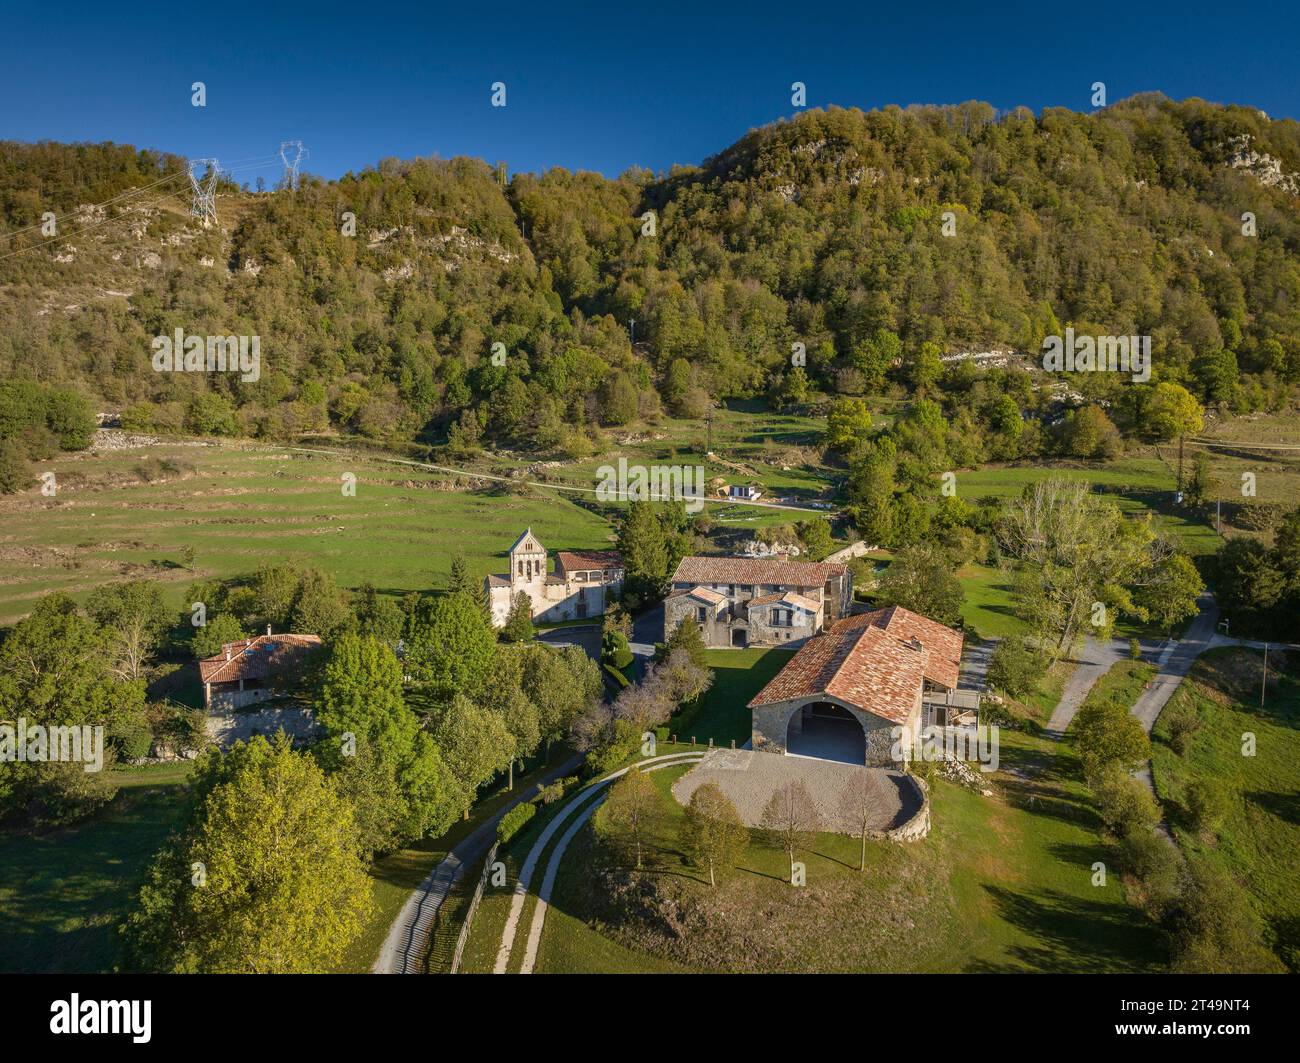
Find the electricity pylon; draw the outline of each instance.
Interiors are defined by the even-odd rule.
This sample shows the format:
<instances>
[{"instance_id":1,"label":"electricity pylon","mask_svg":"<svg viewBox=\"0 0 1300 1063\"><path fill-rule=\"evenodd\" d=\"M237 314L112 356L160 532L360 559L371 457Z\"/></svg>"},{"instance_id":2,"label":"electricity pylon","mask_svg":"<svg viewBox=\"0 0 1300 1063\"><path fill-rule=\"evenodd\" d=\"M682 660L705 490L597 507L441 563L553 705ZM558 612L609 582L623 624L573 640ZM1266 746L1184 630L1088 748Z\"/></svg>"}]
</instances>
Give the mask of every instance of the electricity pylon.
<instances>
[{"instance_id":1,"label":"electricity pylon","mask_svg":"<svg viewBox=\"0 0 1300 1063\"><path fill-rule=\"evenodd\" d=\"M286 187L290 190L296 190L298 183L298 174L300 161L306 157L308 153L300 140L282 142L280 146L280 156L285 167L285 179ZM294 152L291 160L289 156L290 150Z\"/></svg>"},{"instance_id":2,"label":"electricity pylon","mask_svg":"<svg viewBox=\"0 0 1300 1063\"><path fill-rule=\"evenodd\" d=\"M216 205L216 190L220 171L218 159L214 158L189 159L188 172L192 190L192 215L201 219L205 226L217 222ZM206 171L201 179L199 174L204 172L204 166Z\"/></svg>"}]
</instances>

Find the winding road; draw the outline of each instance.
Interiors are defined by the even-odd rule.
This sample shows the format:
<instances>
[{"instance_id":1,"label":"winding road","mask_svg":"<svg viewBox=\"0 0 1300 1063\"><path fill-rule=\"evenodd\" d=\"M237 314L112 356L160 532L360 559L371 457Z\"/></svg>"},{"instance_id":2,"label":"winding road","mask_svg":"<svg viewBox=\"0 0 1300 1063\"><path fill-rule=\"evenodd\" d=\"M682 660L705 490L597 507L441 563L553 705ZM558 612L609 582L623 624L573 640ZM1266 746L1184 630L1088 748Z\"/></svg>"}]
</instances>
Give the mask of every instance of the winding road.
<instances>
[{"instance_id":1,"label":"winding road","mask_svg":"<svg viewBox=\"0 0 1300 1063\"><path fill-rule=\"evenodd\" d=\"M549 902L560 863L568 844L604 800L609 784L626 774L630 768L622 768L587 786L572 798L545 827L529 851L516 882L493 973L502 974L507 972L535 870L549 842L567 821L568 825L555 847L547 864L528 931L519 973L533 973ZM644 759L634 766L644 772L700 761L705 755L703 751L693 750Z\"/></svg>"},{"instance_id":2,"label":"winding road","mask_svg":"<svg viewBox=\"0 0 1300 1063\"><path fill-rule=\"evenodd\" d=\"M495 837L498 822L510 808L535 796L542 786L575 770L582 761L575 755L553 769L482 823L452 848L444 859L431 870L423 882L410 895L392 925L371 971L380 974L413 974L422 972L428 949L429 933L438 909L466 868L472 866L490 847Z\"/></svg>"}]
</instances>

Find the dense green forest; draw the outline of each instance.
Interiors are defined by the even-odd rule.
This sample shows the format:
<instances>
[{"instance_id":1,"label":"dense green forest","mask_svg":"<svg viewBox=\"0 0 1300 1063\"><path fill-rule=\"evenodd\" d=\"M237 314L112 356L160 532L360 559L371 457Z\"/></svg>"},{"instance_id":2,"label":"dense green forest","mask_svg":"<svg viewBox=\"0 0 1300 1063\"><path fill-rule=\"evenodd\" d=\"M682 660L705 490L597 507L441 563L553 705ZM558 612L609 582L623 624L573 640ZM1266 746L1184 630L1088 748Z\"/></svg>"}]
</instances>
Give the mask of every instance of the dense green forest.
<instances>
[{"instance_id":1,"label":"dense green forest","mask_svg":"<svg viewBox=\"0 0 1300 1063\"><path fill-rule=\"evenodd\" d=\"M1202 403L1239 410L1283 407L1300 378L1299 125L1247 109L1148 95L1086 115L1059 109L997 113L989 105L815 111L754 131L703 165L615 178L557 170L508 177L473 159L389 161L333 182L306 177L297 189L258 193L223 184L217 227L202 228L190 217L183 159L116 145L0 144L0 374L82 391L99 408L123 412L127 426L285 438L332 429L394 444L491 441L541 452L586 454L602 428L652 418L661 410L696 417L714 400L762 395L793 404L809 397L932 396L960 435L991 456L1015 456L1047 445L1012 425L1015 411L1044 413L1053 399L1015 367L987 372L939 361L943 353L1010 348L1035 356L1044 337L1061 331L1152 336L1153 376L1145 385L1118 374L1074 374L1070 387L1104 406L1121 432L1135 432L1161 385L1182 384ZM179 328L188 334L260 336L262 375L154 373L150 342ZM45 210L60 219L57 240L39 230ZM791 369L792 344L806 347L807 369ZM1245 213L1254 215L1256 236L1242 235ZM82 208L117 197L102 213Z\"/></svg>"}]
</instances>

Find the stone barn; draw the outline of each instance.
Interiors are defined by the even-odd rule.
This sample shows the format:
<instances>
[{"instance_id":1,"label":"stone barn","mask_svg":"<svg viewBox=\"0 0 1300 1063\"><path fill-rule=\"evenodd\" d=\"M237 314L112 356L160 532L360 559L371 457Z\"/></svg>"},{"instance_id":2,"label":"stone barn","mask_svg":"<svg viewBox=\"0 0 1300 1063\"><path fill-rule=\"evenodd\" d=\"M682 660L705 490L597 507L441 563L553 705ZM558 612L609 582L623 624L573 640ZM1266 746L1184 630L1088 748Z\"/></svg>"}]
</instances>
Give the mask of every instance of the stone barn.
<instances>
[{"instance_id":1,"label":"stone barn","mask_svg":"<svg viewBox=\"0 0 1300 1063\"><path fill-rule=\"evenodd\" d=\"M910 742L935 718L934 706L947 706L958 681L963 641L961 633L900 607L891 607L842 619L827 632L810 639L752 701L752 749L875 766L893 766L894 727L902 727Z\"/></svg>"}]
</instances>

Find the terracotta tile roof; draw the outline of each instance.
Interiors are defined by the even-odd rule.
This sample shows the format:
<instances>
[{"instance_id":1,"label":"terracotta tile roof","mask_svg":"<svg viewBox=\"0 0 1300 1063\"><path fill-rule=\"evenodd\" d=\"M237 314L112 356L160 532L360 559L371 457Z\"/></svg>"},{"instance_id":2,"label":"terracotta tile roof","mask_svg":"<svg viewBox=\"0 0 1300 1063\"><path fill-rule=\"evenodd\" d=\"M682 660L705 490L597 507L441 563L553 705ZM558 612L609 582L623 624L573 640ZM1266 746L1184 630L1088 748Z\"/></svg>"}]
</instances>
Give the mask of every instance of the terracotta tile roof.
<instances>
[{"instance_id":1,"label":"terracotta tile roof","mask_svg":"<svg viewBox=\"0 0 1300 1063\"><path fill-rule=\"evenodd\" d=\"M926 678L951 688L956 686L963 638L958 632L897 606L843 619L829 631L808 641L750 703L750 707L827 694L895 723L904 723L916 702L916 696Z\"/></svg>"},{"instance_id":2,"label":"terracotta tile roof","mask_svg":"<svg viewBox=\"0 0 1300 1063\"><path fill-rule=\"evenodd\" d=\"M845 618L836 624L836 628L843 626L862 626L866 623L883 629L899 640L918 639L926 650L925 677L950 689L957 687L963 644L962 634L944 625L899 606L891 607Z\"/></svg>"},{"instance_id":3,"label":"terracotta tile roof","mask_svg":"<svg viewBox=\"0 0 1300 1063\"><path fill-rule=\"evenodd\" d=\"M722 604L728 600L726 596L707 587L699 587L675 592L668 597L693 597L707 602L715 606Z\"/></svg>"},{"instance_id":4,"label":"terracotta tile roof","mask_svg":"<svg viewBox=\"0 0 1300 1063\"><path fill-rule=\"evenodd\" d=\"M236 681L242 679L263 678L289 669L298 665L306 654L322 646L320 636L285 633L259 636L223 645L221 653L199 661L200 678L203 683Z\"/></svg>"},{"instance_id":5,"label":"terracotta tile roof","mask_svg":"<svg viewBox=\"0 0 1300 1063\"><path fill-rule=\"evenodd\" d=\"M559 567L566 572L599 569L620 569L624 567L620 552L614 551L558 551L556 555Z\"/></svg>"},{"instance_id":6,"label":"terracotta tile roof","mask_svg":"<svg viewBox=\"0 0 1300 1063\"><path fill-rule=\"evenodd\" d=\"M682 558L672 578L672 582L739 584L769 584L804 587L821 587L829 580L842 576L846 571L846 565L830 562L801 562L778 558L764 559L737 557L713 557L691 556Z\"/></svg>"},{"instance_id":7,"label":"terracotta tile roof","mask_svg":"<svg viewBox=\"0 0 1300 1063\"><path fill-rule=\"evenodd\" d=\"M778 592L750 599L748 605L750 609L771 604L780 603L807 610L816 613L821 607L820 603L794 592Z\"/></svg>"}]
</instances>

